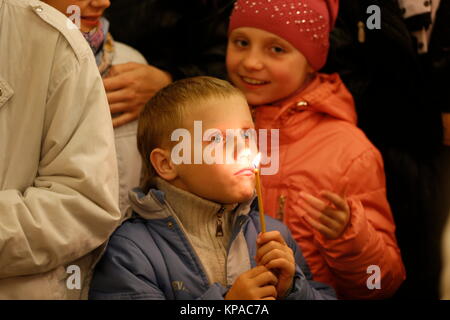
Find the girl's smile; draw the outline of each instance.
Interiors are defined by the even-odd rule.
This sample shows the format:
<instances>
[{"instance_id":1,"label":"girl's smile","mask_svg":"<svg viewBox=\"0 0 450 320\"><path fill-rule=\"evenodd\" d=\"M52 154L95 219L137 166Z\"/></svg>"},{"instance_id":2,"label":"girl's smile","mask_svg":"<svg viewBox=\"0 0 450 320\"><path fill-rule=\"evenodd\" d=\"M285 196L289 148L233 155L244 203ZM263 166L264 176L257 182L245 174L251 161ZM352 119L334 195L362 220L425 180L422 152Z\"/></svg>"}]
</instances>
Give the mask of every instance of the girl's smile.
<instances>
[{"instance_id":1,"label":"girl's smile","mask_svg":"<svg viewBox=\"0 0 450 320\"><path fill-rule=\"evenodd\" d=\"M272 33L260 29L248 27L235 28L230 34L227 51L227 68L230 80L245 94L247 100L250 105L259 105L271 103L289 96L303 86L309 74L313 72L304 55L297 50L292 44L280 37Z\"/></svg>"}]
</instances>

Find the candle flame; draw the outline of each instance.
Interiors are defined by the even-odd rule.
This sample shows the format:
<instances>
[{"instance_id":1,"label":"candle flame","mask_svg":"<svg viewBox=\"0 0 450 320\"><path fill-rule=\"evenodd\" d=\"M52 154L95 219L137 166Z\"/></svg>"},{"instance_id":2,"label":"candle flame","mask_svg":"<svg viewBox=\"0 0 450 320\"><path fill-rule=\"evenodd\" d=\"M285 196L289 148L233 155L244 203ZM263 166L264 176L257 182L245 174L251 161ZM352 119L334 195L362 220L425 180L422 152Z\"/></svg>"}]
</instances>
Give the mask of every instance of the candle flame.
<instances>
[{"instance_id":1,"label":"candle flame","mask_svg":"<svg viewBox=\"0 0 450 320\"><path fill-rule=\"evenodd\" d=\"M255 168L255 169L259 167L261 159L261 153L258 153L256 157L255 157L253 161L253 165Z\"/></svg>"}]
</instances>

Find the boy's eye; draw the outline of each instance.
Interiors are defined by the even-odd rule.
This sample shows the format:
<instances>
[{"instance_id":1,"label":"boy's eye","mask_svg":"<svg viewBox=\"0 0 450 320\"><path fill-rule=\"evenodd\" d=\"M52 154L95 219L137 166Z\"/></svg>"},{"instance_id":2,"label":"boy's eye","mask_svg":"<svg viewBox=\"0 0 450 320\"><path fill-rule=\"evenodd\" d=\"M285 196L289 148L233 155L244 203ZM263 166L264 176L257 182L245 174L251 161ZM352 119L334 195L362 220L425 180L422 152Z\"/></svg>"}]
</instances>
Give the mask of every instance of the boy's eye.
<instances>
[{"instance_id":1,"label":"boy's eye","mask_svg":"<svg viewBox=\"0 0 450 320\"><path fill-rule=\"evenodd\" d=\"M218 133L214 134L211 138L211 142L217 143L221 143L223 140L222 134L221 133Z\"/></svg>"},{"instance_id":2,"label":"boy's eye","mask_svg":"<svg viewBox=\"0 0 450 320\"><path fill-rule=\"evenodd\" d=\"M241 137L245 139L249 139L250 137L250 135L249 130L241 130Z\"/></svg>"}]
</instances>

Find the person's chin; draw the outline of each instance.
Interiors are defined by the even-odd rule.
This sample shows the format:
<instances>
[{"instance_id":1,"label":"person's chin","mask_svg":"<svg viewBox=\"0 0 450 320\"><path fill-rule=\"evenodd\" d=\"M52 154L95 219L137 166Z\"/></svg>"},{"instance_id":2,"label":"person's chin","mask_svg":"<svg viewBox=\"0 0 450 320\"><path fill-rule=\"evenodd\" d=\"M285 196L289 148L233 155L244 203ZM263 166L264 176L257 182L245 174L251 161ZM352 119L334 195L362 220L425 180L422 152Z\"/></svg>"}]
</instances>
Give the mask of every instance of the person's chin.
<instances>
[{"instance_id":1,"label":"person's chin","mask_svg":"<svg viewBox=\"0 0 450 320\"><path fill-rule=\"evenodd\" d=\"M96 27L90 27L81 25L80 27L80 31L86 33L88 33L94 29Z\"/></svg>"},{"instance_id":2,"label":"person's chin","mask_svg":"<svg viewBox=\"0 0 450 320\"><path fill-rule=\"evenodd\" d=\"M253 189L244 190L239 193L236 197L236 199L235 203L240 203L248 201L254 196L254 189L252 188Z\"/></svg>"},{"instance_id":3,"label":"person's chin","mask_svg":"<svg viewBox=\"0 0 450 320\"><path fill-rule=\"evenodd\" d=\"M260 95L252 93L248 94L246 94L246 98L249 105L254 106L269 104L272 100L264 95Z\"/></svg>"},{"instance_id":4,"label":"person's chin","mask_svg":"<svg viewBox=\"0 0 450 320\"><path fill-rule=\"evenodd\" d=\"M223 196L219 198L221 199L214 199L214 201L219 203L226 204L233 204L245 202L249 200L253 197L253 191L249 192L244 192L240 192L227 195L229 196Z\"/></svg>"}]
</instances>

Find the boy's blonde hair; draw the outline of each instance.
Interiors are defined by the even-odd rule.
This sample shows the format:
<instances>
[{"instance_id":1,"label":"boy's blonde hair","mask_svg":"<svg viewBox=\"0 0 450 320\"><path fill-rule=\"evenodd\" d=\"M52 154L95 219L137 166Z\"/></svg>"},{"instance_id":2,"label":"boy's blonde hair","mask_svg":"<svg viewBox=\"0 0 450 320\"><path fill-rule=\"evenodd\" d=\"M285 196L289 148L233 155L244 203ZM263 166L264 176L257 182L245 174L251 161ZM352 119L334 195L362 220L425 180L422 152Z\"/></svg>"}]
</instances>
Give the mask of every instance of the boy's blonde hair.
<instances>
[{"instance_id":1,"label":"boy's blonde hair","mask_svg":"<svg viewBox=\"0 0 450 320\"><path fill-rule=\"evenodd\" d=\"M150 154L156 148L170 148L174 145L170 139L172 132L176 129L185 127L184 119L188 112L199 105L213 98L225 99L237 95L245 98L241 91L226 81L211 77L203 76L179 80L158 91L146 104L139 117L137 135L137 144L143 163L143 174L142 187L147 193L152 179L156 173L150 161Z\"/></svg>"}]
</instances>

